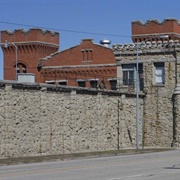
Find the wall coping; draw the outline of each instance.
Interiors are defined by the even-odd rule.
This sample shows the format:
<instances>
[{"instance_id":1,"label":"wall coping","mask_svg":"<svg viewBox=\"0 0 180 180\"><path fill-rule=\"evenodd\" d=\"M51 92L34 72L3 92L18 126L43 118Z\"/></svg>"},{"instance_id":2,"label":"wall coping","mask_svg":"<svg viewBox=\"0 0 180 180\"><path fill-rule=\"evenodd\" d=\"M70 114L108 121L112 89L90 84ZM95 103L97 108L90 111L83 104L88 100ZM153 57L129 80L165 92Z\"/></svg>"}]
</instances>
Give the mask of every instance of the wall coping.
<instances>
[{"instance_id":1,"label":"wall coping","mask_svg":"<svg viewBox=\"0 0 180 180\"><path fill-rule=\"evenodd\" d=\"M82 87L70 86L57 85L41 83L27 83L14 81L6 80L0 80L0 89L6 89L7 86L12 87L7 89L14 89L27 90L32 91L30 90L38 91L60 93L58 92L69 93L73 95L76 94L81 94L98 95L117 96L122 97L120 96L124 95L127 97L136 97L136 93L134 93L126 92L128 93L116 91L112 90L104 89L86 88ZM142 98L146 95L144 93L140 92L139 95L140 98Z\"/></svg>"},{"instance_id":2,"label":"wall coping","mask_svg":"<svg viewBox=\"0 0 180 180\"><path fill-rule=\"evenodd\" d=\"M147 53L149 52L150 53L155 52L153 53L160 52L170 52L174 51L174 47L176 51L180 51L180 44L179 40L171 40L169 41L152 41L134 43L124 44L116 44L112 45L112 49L113 49L115 55L120 53L121 54L136 54L137 48L136 48L138 45L138 52L143 53L143 51Z\"/></svg>"}]
</instances>

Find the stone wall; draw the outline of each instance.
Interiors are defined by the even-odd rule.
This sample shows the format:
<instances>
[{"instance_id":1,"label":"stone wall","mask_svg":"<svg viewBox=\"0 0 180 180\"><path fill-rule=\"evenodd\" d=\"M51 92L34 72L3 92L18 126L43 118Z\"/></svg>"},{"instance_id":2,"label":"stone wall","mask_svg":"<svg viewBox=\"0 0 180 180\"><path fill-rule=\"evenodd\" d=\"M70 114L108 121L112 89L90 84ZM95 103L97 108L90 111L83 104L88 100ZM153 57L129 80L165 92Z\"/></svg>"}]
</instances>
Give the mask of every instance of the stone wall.
<instances>
[{"instance_id":1,"label":"stone wall","mask_svg":"<svg viewBox=\"0 0 180 180\"><path fill-rule=\"evenodd\" d=\"M168 42L166 41L162 42L161 41L157 42L144 42L140 43L138 47L138 63L143 65L143 70L142 77L144 86L142 91L145 93L144 104L144 145L152 147L153 146L165 146L170 147L175 140L176 145L179 146L180 142L178 135L179 129L179 125L180 117L177 109L180 109L180 105L176 102L178 102L178 96L175 98L173 98L173 93L177 85L180 81L179 75L180 71L179 59L178 58L180 55L180 45L179 41L172 41ZM118 68L117 72L122 72L122 66L125 64L136 64L137 58L137 53L136 44L132 44L124 46L118 45L114 45L114 54L115 52ZM158 62L164 63L164 76L165 82L161 84L155 83L155 63L160 63ZM123 78L120 75L119 78ZM123 73L118 73L121 75ZM174 113L175 109L177 111Z\"/></svg>"},{"instance_id":2,"label":"stone wall","mask_svg":"<svg viewBox=\"0 0 180 180\"><path fill-rule=\"evenodd\" d=\"M27 156L46 155L94 151L113 150L121 148L135 148L136 144L136 108L135 106L136 102L135 95L131 94L123 95L115 91L101 90L82 88L78 88L39 84L24 84L5 81L1 81L0 84L0 152L0 158L11 157ZM140 132L140 143L141 145L143 103L143 95L140 95L139 104L140 110Z\"/></svg>"},{"instance_id":3,"label":"stone wall","mask_svg":"<svg viewBox=\"0 0 180 180\"><path fill-rule=\"evenodd\" d=\"M0 81L0 158L10 157L59 154L94 151L111 150L123 148L136 148L136 100L135 91L119 91L101 90L86 88L71 87L41 84L25 84L8 81ZM165 46L150 48L149 43L147 47L142 47L139 51L139 63L143 63L143 77L144 87L142 91L139 95L139 123L140 147L143 145L147 147L169 147L173 145L179 146L180 142L179 134L180 114L179 95L174 93L174 89L180 81L179 78L180 66L178 58L174 59L173 55L174 49L165 49ZM135 63L137 58L135 49L121 49L115 49L119 75L122 75L122 64ZM160 85L154 83L154 63L163 62L165 71L165 83ZM180 55L179 44L176 48L177 57Z\"/></svg>"}]
</instances>

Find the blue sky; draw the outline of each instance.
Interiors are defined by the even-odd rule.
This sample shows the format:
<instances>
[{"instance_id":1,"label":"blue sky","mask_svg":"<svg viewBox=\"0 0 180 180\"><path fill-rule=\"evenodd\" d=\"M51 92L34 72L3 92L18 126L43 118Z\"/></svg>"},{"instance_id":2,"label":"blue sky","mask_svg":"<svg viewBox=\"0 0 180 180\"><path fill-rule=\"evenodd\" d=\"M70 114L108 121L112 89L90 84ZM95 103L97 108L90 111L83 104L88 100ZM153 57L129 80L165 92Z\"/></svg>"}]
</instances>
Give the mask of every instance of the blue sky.
<instances>
[{"instance_id":1,"label":"blue sky","mask_svg":"<svg viewBox=\"0 0 180 180\"><path fill-rule=\"evenodd\" d=\"M27 30L33 27L44 27L42 28L60 32L60 51L76 45L80 43L83 38L92 38L95 43L99 43L99 41L105 38L111 40L112 44L116 44L120 43L123 44L132 42L131 37L131 22L134 20L141 20L145 22L150 19L158 19L160 22L167 18L171 18L180 19L180 0L0 0L0 30L6 30L23 29ZM0 50L0 80L3 80L3 57L2 50ZM72 32L74 31L78 31L78 33ZM91 33L84 33L89 32Z\"/></svg>"}]
</instances>

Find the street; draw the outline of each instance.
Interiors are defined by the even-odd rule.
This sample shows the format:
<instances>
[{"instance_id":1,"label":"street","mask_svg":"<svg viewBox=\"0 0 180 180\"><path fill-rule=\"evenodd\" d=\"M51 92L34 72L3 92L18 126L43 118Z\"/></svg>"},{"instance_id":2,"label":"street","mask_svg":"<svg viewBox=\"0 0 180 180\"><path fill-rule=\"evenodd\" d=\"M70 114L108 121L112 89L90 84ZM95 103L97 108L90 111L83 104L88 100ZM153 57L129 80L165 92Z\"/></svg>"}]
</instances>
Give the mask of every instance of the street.
<instances>
[{"instance_id":1,"label":"street","mask_svg":"<svg viewBox=\"0 0 180 180\"><path fill-rule=\"evenodd\" d=\"M176 149L178 150L173 150L161 152L141 154L127 155L107 157L93 158L88 158L72 160L68 160L62 161L60 160L52 162L48 162L27 164L12 165L0 166L0 180L56 180L54 179L61 180L142 180L172 180L180 180L180 149Z\"/></svg>"}]
</instances>

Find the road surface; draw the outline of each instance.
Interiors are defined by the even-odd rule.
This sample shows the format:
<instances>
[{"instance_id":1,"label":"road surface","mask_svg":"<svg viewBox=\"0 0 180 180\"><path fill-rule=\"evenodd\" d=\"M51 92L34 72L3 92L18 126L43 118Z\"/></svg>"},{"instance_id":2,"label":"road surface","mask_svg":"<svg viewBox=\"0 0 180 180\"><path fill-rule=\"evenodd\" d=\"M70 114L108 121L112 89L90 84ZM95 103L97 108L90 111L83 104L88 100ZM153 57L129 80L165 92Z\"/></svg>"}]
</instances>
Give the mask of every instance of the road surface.
<instances>
[{"instance_id":1,"label":"road surface","mask_svg":"<svg viewBox=\"0 0 180 180\"><path fill-rule=\"evenodd\" d=\"M177 150L167 151L162 152L141 154L127 155L107 157L94 158L70 160L49 162L36 163L28 164L12 165L0 166L0 180L180 180L180 149Z\"/></svg>"}]
</instances>

